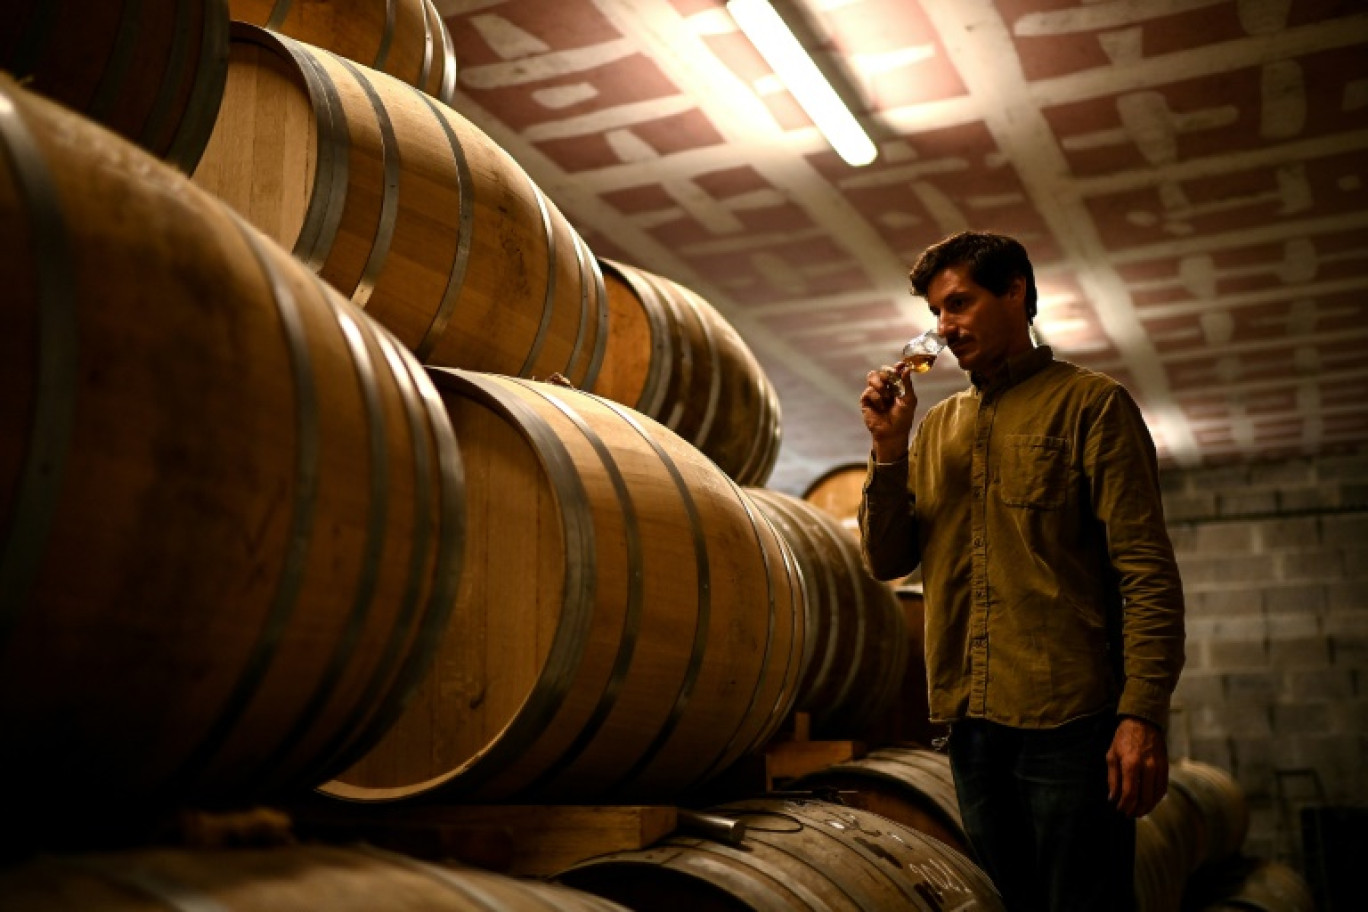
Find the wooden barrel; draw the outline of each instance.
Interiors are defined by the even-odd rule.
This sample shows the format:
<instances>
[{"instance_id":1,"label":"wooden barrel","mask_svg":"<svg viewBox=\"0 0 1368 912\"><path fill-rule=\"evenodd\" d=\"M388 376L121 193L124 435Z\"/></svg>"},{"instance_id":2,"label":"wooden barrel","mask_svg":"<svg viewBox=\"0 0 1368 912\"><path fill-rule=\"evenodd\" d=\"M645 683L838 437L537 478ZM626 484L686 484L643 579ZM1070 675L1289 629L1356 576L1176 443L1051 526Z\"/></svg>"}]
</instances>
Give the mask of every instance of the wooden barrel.
<instances>
[{"instance_id":1,"label":"wooden barrel","mask_svg":"<svg viewBox=\"0 0 1368 912\"><path fill-rule=\"evenodd\" d=\"M902 909L931 911L952 909L1003 910L1002 901L986 875L965 857L939 841L873 813L824 802L764 799L729 803L707 812L744 822L746 835L738 845L675 834L646 850L608 854L581 863L556 876L558 881L634 908L663 912L722 912L804 910L843 912Z\"/></svg>"},{"instance_id":2,"label":"wooden barrel","mask_svg":"<svg viewBox=\"0 0 1368 912\"><path fill-rule=\"evenodd\" d=\"M514 797L548 801L657 800L699 784L768 740L793 706L805 633L802 591L790 549L749 498L701 453L655 422L610 400L544 383L474 373L432 369L463 451L471 527L482 530L463 566L471 592L457 613L471 615L479 634L457 630L443 641L436 666L402 718L364 760L322 788L329 795L363 801L391 800L439 790L441 796L486 801Z\"/></svg>"},{"instance_id":3,"label":"wooden barrel","mask_svg":"<svg viewBox=\"0 0 1368 912\"><path fill-rule=\"evenodd\" d=\"M1249 812L1243 791L1230 773L1216 766L1192 760L1178 760L1170 766L1169 789L1182 792L1193 804L1196 814L1194 825L1199 835L1199 848L1195 851L1196 866L1213 864L1236 855L1242 848L1249 826Z\"/></svg>"},{"instance_id":4,"label":"wooden barrel","mask_svg":"<svg viewBox=\"0 0 1368 912\"><path fill-rule=\"evenodd\" d=\"M1171 787L1155 808L1136 822L1136 844L1134 878L1137 912L1168 912L1182 907L1189 876L1200 864L1200 828L1199 810L1185 792Z\"/></svg>"},{"instance_id":5,"label":"wooden barrel","mask_svg":"<svg viewBox=\"0 0 1368 912\"><path fill-rule=\"evenodd\" d=\"M862 566L858 548L833 519L806 502L783 492L751 487L746 491L787 538L802 568L812 617L812 655L800 684L795 708L811 713L812 734L822 737L860 737L894 707L906 680L909 657L909 641L902 608L891 587L870 577Z\"/></svg>"},{"instance_id":6,"label":"wooden barrel","mask_svg":"<svg viewBox=\"0 0 1368 912\"><path fill-rule=\"evenodd\" d=\"M456 596L464 531L460 456L435 391L421 368L392 338L220 203L175 172L101 127L0 79L0 364L5 392L0 428L0 777L14 784L6 805L30 804L46 812L65 806L237 799L326 781L390 722L432 655L430 633L444 627Z\"/></svg>"},{"instance_id":7,"label":"wooden barrel","mask_svg":"<svg viewBox=\"0 0 1368 912\"><path fill-rule=\"evenodd\" d=\"M607 338L607 313L600 270L581 238L519 165L466 119L412 86L326 52L245 23L234 23L227 83L214 134L193 179L228 202L391 331L424 362L510 375L546 377L558 372L582 389L594 386Z\"/></svg>"},{"instance_id":8,"label":"wooden barrel","mask_svg":"<svg viewBox=\"0 0 1368 912\"><path fill-rule=\"evenodd\" d=\"M110 0L94 3L77 0L16 0L0 16L0 68L23 82L28 88L65 105L102 124L186 172L193 170L207 144L226 78L229 16L226 0Z\"/></svg>"},{"instance_id":9,"label":"wooden barrel","mask_svg":"<svg viewBox=\"0 0 1368 912\"><path fill-rule=\"evenodd\" d=\"M829 469L809 484L802 494L802 498L835 518L844 530L858 541L860 536L858 521L858 511L862 496L862 490L867 471L867 464L863 462L842 464Z\"/></svg>"},{"instance_id":10,"label":"wooden barrel","mask_svg":"<svg viewBox=\"0 0 1368 912\"><path fill-rule=\"evenodd\" d=\"M157 912L168 909L225 912L318 912L373 912L380 909L396 912L479 912L540 909L567 912L627 912L622 906L570 887L449 864L438 865L364 847L297 846L267 849L212 850L152 849L118 853L46 856L0 871L0 912Z\"/></svg>"},{"instance_id":11,"label":"wooden barrel","mask_svg":"<svg viewBox=\"0 0 1368 912\"><path fill-rule=\"evenodd\" d=\"M796 780L790 787L796 790L839 790L844 803L877 813L905 826L938 839L962 854L972 855L960 814L955 784L947 754L920 748L891 747L871 751L864 757L833 765Z\"/></svg>"},{"instance_id":12,"label":"wooden barrel","mask_svg":"<svg viewBox=\"0 0 1368 912\"><path fill-rule=\"evenodd\" d=\"M450 32L431 0L237 0L228 0L232 18L270 29L387 74L420 89L447 105L452 101L456 80L456 63Z\"/></svg>"},{"instance_id":13,"label":"wooden barrel","mask_svg":"<svg viewBox=\"0 0 1368 912\"><path fill-rule=\"evenodd\" d=\"M803 494L802 498L835 518L858 544L861 538L858 515L867 468L867 463L846 463L828 470L808 485ZM921 570L918 568L898 582L899 588L912 588L920 593L922 585Z\"/></svg>"},{"instance_id":14,"label":"wooden barrel","mask_svg":"<svg viewBox=\"0 0 1368 912\"><path fill-rule=\"evenodd\" d=\"M1137 822L1135 884L1138 912L1165 912L1183 905L1190 877L1197 871L1225 861L1239 853L1248 825L1248 812L1241 790L1228 774L1216 767L1192 760L1180 759L1171 763L1168 791L1155 809Z\"/></svg>"},{"instance_id":15,"label":"wooden barrel","mask_svg":"<svg viewBox=\"0 0 1368 912\"><path fill-rule=\"evenodd\" d=\"M432 58L427 80L418 86L428 94L448 105L455 106L454 98L457 81L458 66L452 37L444 19L434 0L425 0L425 14L428 20L428 33L433 36Z\"/></svg>"},{"instance_id":16,"label":"wooden barrel","mask_svg":"<svg viewBox=\"0 0 1368 912\"><path fill-rule=\"evenodd\" d=\"M601 258L610 316L605 366L591 390L655 418L703 451L741 485L761 485L769 476L777 459L780 441L780 407L776 391L739 333L711 304L686 287L636 267Z\"/></svg>"}]
</instances>

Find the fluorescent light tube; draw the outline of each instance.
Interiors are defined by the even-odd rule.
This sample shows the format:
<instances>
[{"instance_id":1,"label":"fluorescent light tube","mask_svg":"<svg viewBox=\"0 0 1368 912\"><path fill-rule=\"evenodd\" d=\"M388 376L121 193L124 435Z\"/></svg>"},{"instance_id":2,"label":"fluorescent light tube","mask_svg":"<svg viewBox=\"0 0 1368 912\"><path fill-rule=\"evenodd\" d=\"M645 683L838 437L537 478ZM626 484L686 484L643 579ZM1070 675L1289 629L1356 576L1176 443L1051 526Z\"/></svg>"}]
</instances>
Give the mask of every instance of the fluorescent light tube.
<instances>
[{"instance_id":1,"label":"fluorescent light tube","mask_svg":"<svg viewBox=\"0 0 1368 912\"><path fill-rule=\"evenodd\" d=\"M727 8L738 25L773 69L776 75L808 114L836 152L851 166L867 165L875 159L878 150L768 0L727 0Z\"/></svg>"}]
</instances>

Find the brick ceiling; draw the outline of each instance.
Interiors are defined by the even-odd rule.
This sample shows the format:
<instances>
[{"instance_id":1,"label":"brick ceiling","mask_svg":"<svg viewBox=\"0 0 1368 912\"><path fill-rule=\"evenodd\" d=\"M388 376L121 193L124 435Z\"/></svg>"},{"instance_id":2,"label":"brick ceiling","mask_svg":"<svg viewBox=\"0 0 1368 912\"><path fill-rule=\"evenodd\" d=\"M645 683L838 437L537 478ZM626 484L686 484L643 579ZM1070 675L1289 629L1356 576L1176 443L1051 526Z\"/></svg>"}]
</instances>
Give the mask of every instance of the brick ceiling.
<instances>
[{"instance_id":1,"label":"brick ceiling","mask_svg":"<svg viewBox=\"0 0 1368 912\"><path fill-rule=\"evenodd\" d=\"M1012 232L1033 252L1041 295L1038 335L1064 357L1118 377L1139 399L1166 465L1188 466L1351 450L1368 442L1368 4L1358 0L775 0L849 92L881 152L874 165L851 169L835 155L716 0L437 0L454 39L459 69L456 107L517 159L574 223L596 253L667 276L705 296L739 329L781 394L784 443L770 487L798 491L831 466L863 460L868 444L855 402L868 367L890 361L904 339L930 324L924 303L907 294L906 269L924 246L958 229ZM964 385L952 361L918 382L927 405Z\"/></svg>"}]
</instances>

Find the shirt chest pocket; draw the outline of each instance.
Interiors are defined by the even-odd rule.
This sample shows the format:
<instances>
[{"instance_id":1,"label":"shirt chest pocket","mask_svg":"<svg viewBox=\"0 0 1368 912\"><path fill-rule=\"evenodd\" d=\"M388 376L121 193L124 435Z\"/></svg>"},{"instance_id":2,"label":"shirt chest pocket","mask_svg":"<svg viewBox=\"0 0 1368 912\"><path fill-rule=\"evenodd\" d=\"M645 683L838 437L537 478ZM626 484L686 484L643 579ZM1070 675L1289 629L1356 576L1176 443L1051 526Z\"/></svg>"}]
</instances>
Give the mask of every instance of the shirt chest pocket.
<instances>
[{"instance_id":1,"label":"shirt chest pocket","mask_svg":"<svg viewBox=\"0 0 1368 912\"><path fill-rule=\"evenodd\" d=\"M999 463L998 485L1002 502L1008 506L1027 507L1039 509L1059 509L1065 505L1068 487L1069 449L1067 439L1038 435L1007 435Z\"/></svg>"}]
</instances>

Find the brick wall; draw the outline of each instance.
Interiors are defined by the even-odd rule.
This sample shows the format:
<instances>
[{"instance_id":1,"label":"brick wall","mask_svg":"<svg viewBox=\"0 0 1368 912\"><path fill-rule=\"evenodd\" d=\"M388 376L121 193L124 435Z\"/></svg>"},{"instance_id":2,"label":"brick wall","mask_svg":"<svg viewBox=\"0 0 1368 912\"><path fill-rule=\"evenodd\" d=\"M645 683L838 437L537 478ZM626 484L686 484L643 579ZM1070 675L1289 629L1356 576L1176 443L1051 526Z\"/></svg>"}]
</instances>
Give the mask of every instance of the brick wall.
<instances>
[{"instance_id":1,"label":"brick wall","mask_svg":"<svg viewBox=\"0 0 1368 912\"><path fill-rule=\"evenodd\" d=\"M1166 471L1164 478L1167 517L1180 563L1188 605L1188 659L1175 699L1172 750L1232 771L1247 795L1252 816L1247 854L1299 862L1299 808L1307 803L1368 805L1368 450L1350 455L1213 469Z\"/></svg>"}]
</instances>

